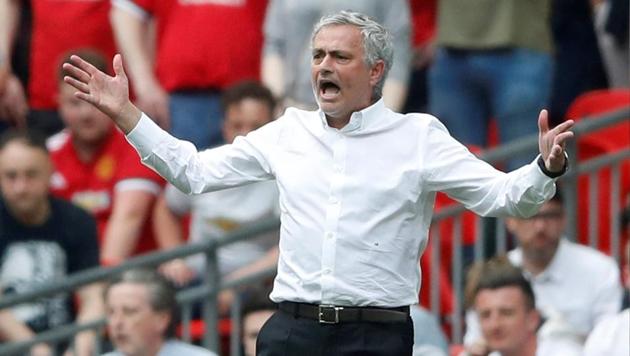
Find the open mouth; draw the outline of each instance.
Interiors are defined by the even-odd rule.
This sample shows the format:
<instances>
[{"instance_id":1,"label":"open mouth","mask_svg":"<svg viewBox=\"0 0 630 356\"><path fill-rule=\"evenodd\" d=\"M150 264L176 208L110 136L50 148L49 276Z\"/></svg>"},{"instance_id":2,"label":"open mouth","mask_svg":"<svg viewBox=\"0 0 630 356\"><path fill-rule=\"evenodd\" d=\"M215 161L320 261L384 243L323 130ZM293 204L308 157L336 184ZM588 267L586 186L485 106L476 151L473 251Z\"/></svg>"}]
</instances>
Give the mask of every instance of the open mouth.
<instances>
[{"instance_id":1,"label":"open mouth","mask_svg":"<svg viewBox=\"0 0 630 356\"><path fill-rule=\"evenodd\" d=\"M340 92L340 88L337 84L332 81L328 80L320 80L319 85L319 89L320 97L324 99L325 100L331 100L338 96Z\"/></svg>"}]
</instances>

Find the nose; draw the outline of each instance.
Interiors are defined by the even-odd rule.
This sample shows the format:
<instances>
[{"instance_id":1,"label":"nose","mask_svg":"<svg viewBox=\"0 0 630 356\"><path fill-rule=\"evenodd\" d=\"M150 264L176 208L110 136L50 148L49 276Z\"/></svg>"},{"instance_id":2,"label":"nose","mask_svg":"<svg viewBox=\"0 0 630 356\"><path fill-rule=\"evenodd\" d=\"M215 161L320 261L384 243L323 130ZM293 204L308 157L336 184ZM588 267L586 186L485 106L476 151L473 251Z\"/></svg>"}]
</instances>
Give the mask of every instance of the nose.
<instances>
[{"instance_id":1,"label":"nose","mask_svg":"<svg viewBox=\"0 0 630 356\"><path fill-rule=\"evenodd\" d=\"M324 73L331 73L333 69L332 62L332 57L328 54L326 54L318 65L319 72L323 74Z\"/></svg>"}]
</instances>

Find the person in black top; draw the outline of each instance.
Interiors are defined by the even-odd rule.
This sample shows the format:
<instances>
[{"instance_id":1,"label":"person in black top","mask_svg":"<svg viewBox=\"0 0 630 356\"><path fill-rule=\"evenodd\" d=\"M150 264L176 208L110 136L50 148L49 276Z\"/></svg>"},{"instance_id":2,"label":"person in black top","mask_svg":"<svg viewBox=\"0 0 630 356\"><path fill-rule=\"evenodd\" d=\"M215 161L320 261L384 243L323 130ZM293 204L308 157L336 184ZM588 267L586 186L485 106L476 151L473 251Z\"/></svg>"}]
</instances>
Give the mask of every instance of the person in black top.
<instances>
[{"instance_id":1,"label":"person in black top","mask_svg":"<svg viewBox=\"0 0 630 356\"><path fill-rule=\"evenodd\" d=\"M27 292L44 283L53 282L77 271L98 265L98 251L96 225L90 214L66 201L49 196L49 184L53 170L43 138L39 138L33 133L13 131L7 131L0 138L0 284L4 295ZM54 328L72 321L74 317L71 293L63 293L16 306L11 311L18 320L22 322L34 333ZM98 284L89 284L78 289L78 307L76 318L78 322L96 319L103 316L102 286ZM79 333L74 342L75 356L91 355L95 335L91 332Z\"/></svg>"}]
</instances>

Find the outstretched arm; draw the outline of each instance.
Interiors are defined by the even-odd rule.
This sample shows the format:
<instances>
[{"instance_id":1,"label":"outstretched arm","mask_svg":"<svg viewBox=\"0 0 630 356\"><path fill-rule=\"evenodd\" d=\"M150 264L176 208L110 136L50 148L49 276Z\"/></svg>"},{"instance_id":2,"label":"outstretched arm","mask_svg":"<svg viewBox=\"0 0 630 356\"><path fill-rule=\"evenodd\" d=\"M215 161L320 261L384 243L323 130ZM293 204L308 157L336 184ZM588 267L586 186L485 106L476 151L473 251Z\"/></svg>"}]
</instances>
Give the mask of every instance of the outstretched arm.
<instances>
[{"instance_id":1,"label":"outstretched arm","mask_svg":"<svg viewBox=\"0 0 630 356\"><path fill-rule=\"evenodd\" d=\"M64 63L63 67L71 76L64 76L64 81L78 90L75 94L75 96L93 105L101 111L109 116L115 123L125 134L130 132L136 125L142 114L140 110L132 104L129 98L129 83L123 67L122 58L120 54L116 54L113 59L114 77L108 75L99 70L89 63L78 56L74 55L70 57L70 63Z\"/></svg>"},{"instance_id":2,"label":"outstretched arm","mask_svg":"<svg viewBox=\"0 0 630 356\"><path fill-rule=\"evenodd\" d=\"M568 130L574 125L574 120L569 120L562 123L551 129L549 127L547 110L542 110L539 115L538 121L539 131L539 148L541 156L545 164L546 169L551 172L561 172L565 166L565 161L564 148L567 140L573 136L573 132Z\"/></svg>"}]
</instances>

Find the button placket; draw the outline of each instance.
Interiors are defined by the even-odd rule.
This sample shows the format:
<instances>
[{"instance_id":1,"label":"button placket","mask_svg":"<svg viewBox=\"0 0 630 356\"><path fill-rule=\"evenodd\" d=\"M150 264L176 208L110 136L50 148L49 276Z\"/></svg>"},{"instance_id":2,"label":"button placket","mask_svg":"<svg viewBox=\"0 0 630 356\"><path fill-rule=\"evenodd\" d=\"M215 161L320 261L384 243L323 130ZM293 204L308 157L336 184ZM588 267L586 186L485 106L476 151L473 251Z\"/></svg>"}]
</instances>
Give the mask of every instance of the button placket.
<instances>
[{"instance_id":1,"label":"button placket","mask_svg":"<svg viewBox=\"0 0 630 356\"><path fill-rule=\"evenodd\" d=\"M330 172L331 176L328 199L328 203L326 207L326 220L324 228L324 237L322 245L322 260L321 269L322 277L321 281L322 295L322 300L329 300L334 297L334 283L337 231L341 206L341 190L344 179L344 171L346 146L345 137L339 133L337 140L332 146L333 150L332 165Z\"/></svg>"}]
</instances>

